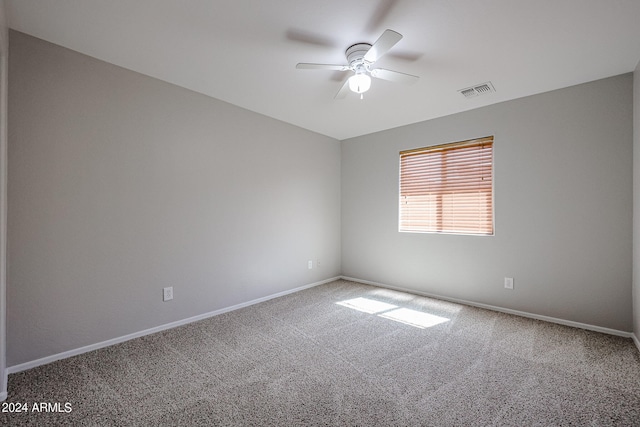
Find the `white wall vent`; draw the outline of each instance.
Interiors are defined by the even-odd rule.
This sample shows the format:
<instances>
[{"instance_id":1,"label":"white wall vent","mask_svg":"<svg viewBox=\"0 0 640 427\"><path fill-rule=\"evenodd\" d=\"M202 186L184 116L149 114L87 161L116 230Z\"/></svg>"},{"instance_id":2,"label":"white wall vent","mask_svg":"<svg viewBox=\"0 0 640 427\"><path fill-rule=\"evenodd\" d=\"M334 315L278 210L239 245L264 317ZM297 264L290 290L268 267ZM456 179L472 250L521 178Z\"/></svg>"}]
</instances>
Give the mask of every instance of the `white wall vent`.
<instances>
[{"instance_id":1,"label":"white wall vent","mask_svg":"<svg viewBox=\"0 0 640 427\"><path fill-rule=\"evenodd\" d=\"M495 92L495 89L490 81L485 83L479 84L468 88L462 89L458 91L467 98L477 97L478 96L483 95L487 93Z\"/></svg>"}]
</instances>

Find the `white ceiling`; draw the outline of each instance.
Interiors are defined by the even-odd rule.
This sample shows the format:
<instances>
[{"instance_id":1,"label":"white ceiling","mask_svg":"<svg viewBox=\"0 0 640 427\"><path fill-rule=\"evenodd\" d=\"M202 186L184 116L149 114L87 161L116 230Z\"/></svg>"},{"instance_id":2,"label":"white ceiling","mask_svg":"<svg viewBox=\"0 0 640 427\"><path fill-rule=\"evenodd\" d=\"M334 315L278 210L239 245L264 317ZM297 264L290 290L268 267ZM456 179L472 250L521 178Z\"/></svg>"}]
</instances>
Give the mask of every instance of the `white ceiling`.
<instances>
[{"instance_id":1,"label":"white ceiling","mask_svg":"<svg viewBox=\"0 0 640 427\"><path fill-rule=\"evenodd\" d=\"M217 0L7 0L9 27L100 59L214 97L245 108L341 140L508 100L633 71L640 58L640 0ZM356 42L373 43L387 27L405 36L377 65L422 77L413 87L376 79L362 101L352 92L345 100L333 99L347 75L339 72L295 69L296 62L345 64L344 50ZM497 92L467 100L457 90L488 81L492 82Z\"/></svg>"}]
</instances>

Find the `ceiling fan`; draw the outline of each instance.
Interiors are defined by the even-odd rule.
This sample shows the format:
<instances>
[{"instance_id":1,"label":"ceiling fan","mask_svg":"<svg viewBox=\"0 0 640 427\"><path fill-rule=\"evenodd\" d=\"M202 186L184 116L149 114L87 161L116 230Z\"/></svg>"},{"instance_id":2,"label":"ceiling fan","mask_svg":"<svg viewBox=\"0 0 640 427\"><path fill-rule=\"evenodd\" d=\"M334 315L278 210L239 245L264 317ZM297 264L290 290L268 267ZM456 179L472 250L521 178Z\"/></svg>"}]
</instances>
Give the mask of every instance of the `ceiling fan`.
<instances>
[{"instance_id":1,"label":"ceiling fan","mask_svg":"<svg viewBox=\"0 0 640 427\"><path fill-rule=\"evenodd\" d=\"M341 88L335 96L336 99L341 99L345 97L350 90L360 95L361 100L363 97L363 93L369 90L371 83L371 77L389 81L410 84L415 83L420 77L412 75L390 70L379 68L372 68L373 64L377 61L397 43L402 39L402 35L388 28L378 39L373 45L366 43L358 43L351 46L346 50L345 54L349 65L314 64L316 63L297 63L296 69L318 69L340 71L352 71L354 74L346 80Z\"/></svg>"}]
</instances>

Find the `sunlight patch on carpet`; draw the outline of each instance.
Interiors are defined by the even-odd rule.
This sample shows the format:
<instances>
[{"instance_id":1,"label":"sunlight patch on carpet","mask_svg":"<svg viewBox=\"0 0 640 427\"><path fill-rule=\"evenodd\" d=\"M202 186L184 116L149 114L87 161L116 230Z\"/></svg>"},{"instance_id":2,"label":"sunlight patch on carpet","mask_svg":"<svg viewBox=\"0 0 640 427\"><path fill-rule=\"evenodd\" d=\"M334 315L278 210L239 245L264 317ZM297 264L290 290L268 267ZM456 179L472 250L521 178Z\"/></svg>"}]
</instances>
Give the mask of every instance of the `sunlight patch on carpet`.
<instances>
[{"instance_id":1,"label":"sunlight patch on carpet","mask_svg":"<svg viewBox=\"0 0 640 427\"><path fill-rule=\"evenodd\" d=\"M392 309L399 308L395 305L390 304L383 302L369 299L367 298L359 297L356 298L339 302L337 304L360 311L371 314L387 311Z\"/></svg>"},{"instance_id":2,"label":"sunlight patch on carpet","mask_svg":"<svg viewBox=\"0 0 640 427\"><path fill-rule=\"evenodd\" d=\"M434 326L451 320L443 317L411 309L399 307L395 305L363 297L359 297L338 302L336 304L349 308L370 314L375 314L380 317L402 323L422 329Z\"/></svg>"}]
</instances>

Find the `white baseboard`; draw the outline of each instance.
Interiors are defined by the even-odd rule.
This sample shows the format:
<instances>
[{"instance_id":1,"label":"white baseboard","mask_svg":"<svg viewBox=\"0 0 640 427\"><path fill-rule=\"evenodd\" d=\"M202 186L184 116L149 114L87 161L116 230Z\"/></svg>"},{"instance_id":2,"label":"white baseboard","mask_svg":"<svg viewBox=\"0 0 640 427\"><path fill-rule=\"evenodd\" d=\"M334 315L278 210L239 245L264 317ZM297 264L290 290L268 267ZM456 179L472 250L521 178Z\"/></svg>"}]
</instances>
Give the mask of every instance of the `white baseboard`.
<instances>
[{"instance_id":1,"label":"white baseboard","mask_svg":"<svg viewBox=\"0 0 640 427\"><path fill-rule=\"evenodd\" d=\"M95 350L141 337L201 320L232 311L256 304L293 293L340 279L340 275L339 276L305 285L292 289L217 310L162 325L130 334L56 354L6 368L7 374L11 374L27 370L59 360L64 359Z\"/></svg>"},{"instance_id":2,"label":"white baseboard","mask_svg":"<svg viewBox=\"0 0 640 427\"><path fill-rule=\"evenodd\" d=\"M7 399L8 395L9 394L5 391L6 392L0 392L0 402L5 401Z\"/></svg>"},{"instance_id":3,"label":"white baseboard","mask_svg":"<svg viewBox=\"0 0 640 427\"><path fill-rule=\"evenodd\" d=\"M573 327L602 333L629 338L633 337L636 344L640 350L640 344L637 339L632 333L573 321L516 310L454 298L446 297L411 289L388 285L380 283L345 276L341 276L342 279L370 285L414 294L461 304L519 316Z\"/></svg>"},{"instance_id":4,"label":"white baseboard","mask_svg":"<svg viewBox=\"0 0 640 427\"><path fill-rule=\"evenodd\" d=\"M639 352L640 350L640 341L635 333L633 333L632 336L632 338L638 350Z\"/></svg>"}]
</instances>

